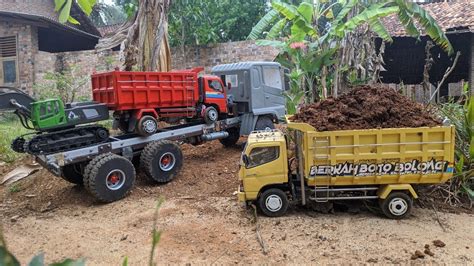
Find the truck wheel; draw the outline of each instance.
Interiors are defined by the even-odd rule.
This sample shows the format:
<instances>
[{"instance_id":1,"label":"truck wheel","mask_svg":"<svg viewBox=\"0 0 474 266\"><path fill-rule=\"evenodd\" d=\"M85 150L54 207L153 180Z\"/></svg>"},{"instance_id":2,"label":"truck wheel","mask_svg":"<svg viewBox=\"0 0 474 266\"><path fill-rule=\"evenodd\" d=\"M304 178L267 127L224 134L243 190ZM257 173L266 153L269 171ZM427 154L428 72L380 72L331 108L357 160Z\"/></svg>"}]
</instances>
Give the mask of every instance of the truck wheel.
<instances>
[{"instance_id":1,"label":"truck wheel","mask_svg":"<svg viewBox=\"0 0 474 266\"><path fill-rule=\"evenodd\" d=\"M283 215L286 213L289 203L287 196L281 189L272 188L263 192L260 196L258 202L259 208L264 215L271 217L278 217Z\"/></svg>"},{"instance_id":2,"label":"truck wheel","mask_svg":"<svg viewBox=\"0 0 474 266\"><path fill-rule=\"evenodd\" d=\"M67 165L63 167L62 166L61 174L61 178L71 183L79 185L83 185L83 173L80 164L70 164L72 165Z\"/></svg>"},{"instance_id":3,"label":"truck wheel","mask_svg":"<svg viewBox=\"0 0 474 266\"><path fill-rule=\"evenodd\" d=\"M235 145L239 139L240 137L240 129L235 127L226 130L229 134L229 136L223 139L219 139L219 140L223 146L227 147L231 147Z\"/></svg>"},{"instance_id":4,"label":"truck wheel","mask_svg":"<svg viewBox=\"0 0 474 266\"><path fill-rule=\"evenodd\" d=\"M133 187L135 179L135 170L132 163L124 157L111 153L107 153L98 156L89 162L84 171L84 184L87 190L97 199L102 202L112 202L123 198L132 187Z\"/></svg>"},{"instance_id":5,"label":"truck wheel","mask_svg":"<svg viewBox=\"0 0 474 266\"><path fill-rule=\"evenodd\" d=\"M263 117L259 117L257 121L255 126L255 130L270 130L275 128L275 127L271 118L267 116L261 116Z\"/></svg>"},{"instance_id":6,"label":"truck wheel","mask_svg":"<svg viewBox=\"0 0 474 266\"><path fill-rule=\"evenodd\" d=\"M212 106L210 106L205 109L204 119L206 123L207 124L211 124L217 121L218 119L219 114L216 108Z\"/></svg>"},{"instance_id":7,"label":"truck wheel","mask_svg":"<svg viewBox=\"0 0 474 266\"><path fill-rule=\"evenodd\" d=\"M389 196L385 199L379 200L379 204L381 209L385 216L391 219L401 219L406 217L410 212L412 208L413 202L410 196L403 192L391 192Z\"/></svg>"},{"instance_id":8,"label":"truck wheel","mask_svg":"<svg viewBox=\"0 0 474 266\"><path fill-rule=\"evenodd\" d=\"M139 120L137 128L139 135L144 136L149 136L153 134L157 131L158 127L158 123L156 119L154 117L147 115L145 115Z\"/></svg>"},{"instance_id":9,"label":"truck wheel","mask_svg":"<svg viewBox=\"0 0 474 266\"><path fill-rule=\"evenodd\" d=\"M183 156L180 147L174 142L167 140L163 140L161 141L153 142L147 145L142 152L140 160L140 164L147 177L159 183L165 183L171 181L180 170L183 163Z\"/></svg>"}]
</instances>

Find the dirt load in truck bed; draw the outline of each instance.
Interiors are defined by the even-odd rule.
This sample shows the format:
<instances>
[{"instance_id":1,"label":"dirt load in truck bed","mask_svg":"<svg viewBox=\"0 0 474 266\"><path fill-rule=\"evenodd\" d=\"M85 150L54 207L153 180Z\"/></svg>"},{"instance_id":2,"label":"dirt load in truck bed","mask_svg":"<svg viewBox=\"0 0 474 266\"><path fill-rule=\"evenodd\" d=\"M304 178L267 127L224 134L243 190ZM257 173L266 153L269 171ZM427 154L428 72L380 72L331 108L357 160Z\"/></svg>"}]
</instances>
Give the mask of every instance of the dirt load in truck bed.
<instances>
[{"instance_id":1,"label":"dirt load in truck bed","mask_svg":"<svg viewBox=\"0 0 474 266\"><path fill-rule=\"evenodd\" d=\"M440 120L426 110L423 105L418 103L390 88L379 86L362 86L353 89L337 98L329 98L319 102L303 106L298 113L290 119L295 122L305 122L310 124L320 131L381 128L426 127L438 126L442 124Z\"/></svg>"}]
</instances>

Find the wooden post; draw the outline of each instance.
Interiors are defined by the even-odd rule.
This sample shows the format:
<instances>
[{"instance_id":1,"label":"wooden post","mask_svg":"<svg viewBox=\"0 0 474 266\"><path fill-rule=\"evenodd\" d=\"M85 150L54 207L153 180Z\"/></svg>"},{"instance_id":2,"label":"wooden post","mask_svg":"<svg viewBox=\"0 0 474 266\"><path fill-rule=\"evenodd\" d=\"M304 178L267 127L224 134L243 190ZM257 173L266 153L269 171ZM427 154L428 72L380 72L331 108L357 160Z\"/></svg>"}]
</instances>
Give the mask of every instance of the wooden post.
<instances>
[{"instance_id":1,"label":"wooden post","mask_svg":"<svg viewBox=\"0 0 474 266\"><path fill-rule=\"evenodd\" d=\"M295 145L297 157L298 167L298 177L300 178L301 192L301 204L304 205L306 204L305 190L304 173L304 162L305 164L304 158L303 147L303 139L302 134L299 130L295 130Z\"/></svg>"}]
</instances>

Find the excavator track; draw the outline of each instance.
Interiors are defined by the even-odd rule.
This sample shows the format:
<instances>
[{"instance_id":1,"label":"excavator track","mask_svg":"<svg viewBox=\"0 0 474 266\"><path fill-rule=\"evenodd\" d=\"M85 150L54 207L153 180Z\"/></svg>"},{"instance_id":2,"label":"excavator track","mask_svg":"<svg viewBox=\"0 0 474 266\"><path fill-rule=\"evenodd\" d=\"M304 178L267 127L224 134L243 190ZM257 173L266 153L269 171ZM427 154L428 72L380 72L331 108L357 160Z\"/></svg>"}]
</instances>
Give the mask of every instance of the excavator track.
<instances>
[{"instance_id":1,"label":"excavator track","mask_svg":"<svg viewBox=\"0 0 474 266\"><path fill-rule=\"evenodd\" d=\"M68 151L72 149L77 149L105 142L109 139L109 131L104 127L96 125L91 125L89 126L82 126L64 130L37 134L29 140L20 139L21 137L13 141L12 146L14 145L17 147L19 143L24 142L23 149L18 148L16 149L32 155L45 155L60 152Z\"/></svg>"}]
</instances>

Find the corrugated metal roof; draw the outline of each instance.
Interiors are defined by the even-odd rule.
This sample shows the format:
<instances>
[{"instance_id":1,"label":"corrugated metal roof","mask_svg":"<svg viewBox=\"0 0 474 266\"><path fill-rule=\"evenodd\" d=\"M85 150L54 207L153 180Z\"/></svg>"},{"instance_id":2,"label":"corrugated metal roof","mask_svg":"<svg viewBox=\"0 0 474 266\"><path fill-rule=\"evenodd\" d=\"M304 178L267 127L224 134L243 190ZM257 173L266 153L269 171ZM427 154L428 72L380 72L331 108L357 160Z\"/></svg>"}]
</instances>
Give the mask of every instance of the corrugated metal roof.
<instances>
[{"instance_id":1,"label":"corrugated metal roof","mask_svg":"<svg viewBox=\"0 0 474 266\"><path fill-rule=\"evenodd\" d=\"M246 70L251 68L256 65L261 66L263 65L268 66L275 66L279 68L280 64L275 62L261 61L251 61L249 62L243 62L227 64L220 65L213 67L211 71L214 72L234 71L237 70Z\"/></svg>"},{"instance_id":2,"label":"corrugated metal roof","mask_svg":"<svg viewBox=\"0 0 474 266\"><path fill-rule=\"evenodd\" d=\"M421 5L437 22L445 33L464 31L474 32L474 1L467 1L465 2L444 2L425 4ZM390 34L395 37L404 37L409 36L395 14L382 20ZM425 36L425 32L421 33Z\"/></svg>"}]
</instances>

